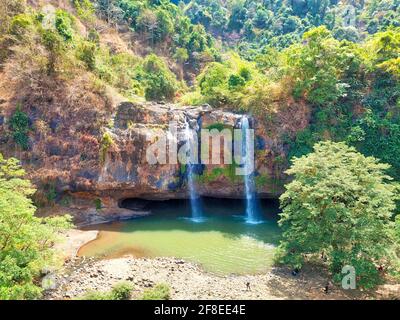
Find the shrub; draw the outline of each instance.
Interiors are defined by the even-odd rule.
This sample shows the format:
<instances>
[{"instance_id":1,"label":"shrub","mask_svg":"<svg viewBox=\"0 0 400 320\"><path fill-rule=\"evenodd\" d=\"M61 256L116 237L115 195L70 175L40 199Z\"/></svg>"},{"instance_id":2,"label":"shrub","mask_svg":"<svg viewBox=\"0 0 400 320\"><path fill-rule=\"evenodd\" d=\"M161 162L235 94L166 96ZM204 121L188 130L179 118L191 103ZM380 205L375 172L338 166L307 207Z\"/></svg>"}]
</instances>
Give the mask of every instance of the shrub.
<instances>
[{"instance_id":1,"label":"shrub","mask_svg":"<svg viewBox=\"0 0 400 320\"><path fill-rule=\"evenodd\" d=\"M63 10L58 10L57 9L56 14L55 24L57 32L67 41L72 40L73 36L73 18L70 14Z\"/></svg>"},{"instance_id":2,"label":"shrub","mask_svg":"<svg viewBox=\"0 0 400 320\"><path fill-rule=\"evenodd\" d=\"M20 106L18 106L15 112L10 119L10 128L13 133L13 137L15 142L23 148L21 149L27 150L29 146L29 140L28 133L30 128L29 125L29 119L27 114L22 111L21 112Z\"/></svg>"},{"instance_id":3,"label":"shrub","mask_svg":"<svg viewBox=\"0 0 400 320\"><path fill-rule=\"evenodd\" d=\"M145 290L142 296L142 300L169 300L170 298L170 287L166 284L159 284L154 287L155 288Z\"/></svg>"},{"instance_id":4,"label":"shrub","mask_svg":"<svg viewBox=\"0 0 400 320\"><path fill-rule=\"evenodd\" d=\"M94 291L88 291L87 293L82 296L77 298L77 300L111 300L110 297L111 296L107 293Z\"/></svg>"},{"instance_id":5,"label":"shrub","mask_svg":"<svg viewBox=\"0 0 400 320\"><path fill-rule=\"evenodd\" d=\"M32 24L33 22L31 16L27 14L21 14L16 16L11 20L11 22L9 32L11 34L15 36L19 39L22 38L26 31Z\"/></svg>"},{"instance_id":6,"label":"shrub","mask_svg":"<svg viewBox=\"0 0 400 320\"><path fill-rule=\"evenodd\" d=\"M131 293L133 289L133 287L130 283L124 282L117 284L112 288L111 292L111 296L112 300L129 300L131 296Z\"/></svg>"},{"instance_id":7,"label":"shrub","mask_svg":"<svg viewBox=\"0 0 400 320\"><path fill-rule=\"evenodd\" d=\"M57 192L55 187L53 183L50 183L45 186L46 193L46 197L48 202L48 204L54 204L55 201L57 197Z\"/></svg>"},{"instance_id":8,"label":"shrub","mask_svg":"<svg viewBox=\"0 0 400 320\"><path fill-rule=\"evenodd\" d=\"M77 53L79 59L84 62L89 70L94 71L96 67L96 52L97 48L95 43L89 42L83 41L78 48Z\"/></svg>"},{"instance_id":9,"label":"shrub","mask_svg":"<svg viewBox=\"0 0 400 320\"><path fill-rule=\"evenodd\" d=\"M102 208L102 204L101 199L96 199L95 198L94 203L96 210L101 210Z\"/></svg>"},{"instance_id":10,"label":"shrub","mask_svg":"<svg viewBox=\"0 0 400 320\"><path fill-rule=\"evenodd\" d=\"M83 296L76 298L79 300L129 300L131 296L131 293L133 289L133 286L129 283L125 282L121 282L113 286L113 288L109 291L105 292L93 291L89 291L85 294Z\"/></svg>"},{"instance_id":11,"label":"shrub","mask_svg":"<svg viewBox=\"0 0 400 320\"><path fill-rule=\"evenodd\" d=\"M76 9L78 15L82 20L86 21L91 22L94 20L95 16L95 8L93 3L89 0L74 0L74 5Z\"/></svg>"},{"instance_id":12,"label":"shrub","mask_svg":"<svg viewBox=\"0 0 400 320\"><path fill-rule=\"evenodd\" d=\"M60 59L64 50L65 50L62 37L56 32L52 30L42 30L42 40L43 44L49 53L47 64L47 72L49 75L55 73L57 63Z\"/></svg>"},{"instance_id":13,"label":"shrub","mask_svg":"<svg viewBox=\"0 0 400 320\"><path fill-rule=\"evenodd\" d=\"M229 77L228 84L230 90L234 90L245 85L246 81L245 80L242 76L238 75L232 75Z\"/></svg>"},{"instance_id":14,"label":"shrub","mask_svg":"<svg viewBox=\"0 0 400 320\"><path fill-rule=\"evenodd\" d=\"M103 136L101 141L100 154L100 159L101 163L104 163L106 159L106 155L109 149L113 144L113 140L111 135L109 134L111 133L106 132Z\"/></svg>"}]
</instances>

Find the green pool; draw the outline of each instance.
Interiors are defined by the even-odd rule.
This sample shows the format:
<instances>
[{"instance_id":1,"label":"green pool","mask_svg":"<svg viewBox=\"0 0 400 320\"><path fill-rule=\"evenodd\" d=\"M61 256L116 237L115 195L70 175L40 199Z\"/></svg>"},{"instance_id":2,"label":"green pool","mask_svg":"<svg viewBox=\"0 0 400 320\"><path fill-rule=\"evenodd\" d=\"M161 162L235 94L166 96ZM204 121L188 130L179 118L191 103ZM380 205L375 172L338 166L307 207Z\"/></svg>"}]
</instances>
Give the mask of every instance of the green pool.
<instances>
[{"instance_id":1,"label":"green pool","mask_svg":"<svg viewBox=\"0 0 400 320\"><path fill-rule=\"evenodd\" d=\"M256 225L246 224L243 218L244 207L241 201L208 199L203 201L204 222L198 223L190 221L190 207L188 203L180 201L164 202L152 204L153 215L138 219L90 227L92 229L100 230L99 238L82 247L78 254L82 256L93 256L103 258L113 258L128 255L139 257L177 257L200 264L206 270L220 275L233 274L254 274L266 271L272 266L274 252L280 236L280 231L277 224L278 205L274 202L263 202L261 206L264 222Z\"/></svg>"}]
</instances>

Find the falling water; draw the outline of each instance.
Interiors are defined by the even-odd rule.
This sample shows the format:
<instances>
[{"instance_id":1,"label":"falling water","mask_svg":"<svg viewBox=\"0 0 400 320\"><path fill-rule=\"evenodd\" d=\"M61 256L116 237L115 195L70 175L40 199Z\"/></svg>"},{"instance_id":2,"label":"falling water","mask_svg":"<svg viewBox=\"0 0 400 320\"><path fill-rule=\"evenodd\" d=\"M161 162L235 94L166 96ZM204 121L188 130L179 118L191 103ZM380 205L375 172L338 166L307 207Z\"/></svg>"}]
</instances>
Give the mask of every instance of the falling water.
<instances>
[{"instance_id":1,"label":"falling water","mask_svg":"<svg viewBox=\"0 0 400 320\"><path fill-rule=\"evenodd\" d=\"M195 131L190 128L189 120L186 120L185 129L185 135L187 146L187 166L186 164L187 172L187 180L189 191L192 217L192 221L197 222L202 222L203 220L201 209L199 201L199 197L196 190L196 186L194 182L194 169L197 162L196 160L198 152L198 144L197 135Z\"/></svg>"},{"instance_id":2,"label":"falling water","mask_svg":"<svg viewBox=\"0 0 400 320\"><path fill-rule=\"evenodd\" d=\"M256 197L256 188L255 184L253 170L254 172L254 149L253 147L255 142L251 141L252 137L249 130L250 126L247 116L243 116L241 121L242 137L242 154L244 165L245 172L244 175L245 188L246 206L246 222L252 224L256 224L261 222L258 213L258 209Z\"/></svg>"}]
</instances>

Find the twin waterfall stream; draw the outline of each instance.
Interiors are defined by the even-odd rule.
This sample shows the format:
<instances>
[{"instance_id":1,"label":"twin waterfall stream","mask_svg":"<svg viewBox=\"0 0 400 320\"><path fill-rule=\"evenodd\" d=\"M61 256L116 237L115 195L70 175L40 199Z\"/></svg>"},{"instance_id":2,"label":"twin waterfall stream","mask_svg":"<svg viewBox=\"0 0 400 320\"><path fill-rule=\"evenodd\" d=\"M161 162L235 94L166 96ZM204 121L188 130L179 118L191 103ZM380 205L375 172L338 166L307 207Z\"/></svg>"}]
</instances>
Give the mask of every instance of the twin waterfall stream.
<instances>
[{"instance_id":1,"label":"twin waterfall stream","mask_svg":"<svg viewBox=\"0 0 400 320\"><path fill-rule=\"evenodd\" d=\"M93 226L94 230L100 230L101 236L79 249L79 256L109 258L123 257L128 254L137 257L155 258L160 257L172 257L189 261L200 265L205 271L220 275L239 275L258 274L267 272L273 264L275 250L280 238L280 230L276 222L276 218L279 208L275 202L265 202L257 198L254 177L254 135L252 130L247 130L253 127L252 119L245 116L239 117L235 126L235 138L232 142L235 152L235 164L231 164L234 168L238 176L235 180L235 187L241 187L243 194L238 196L239 199L230 199L201 197L198 180L198 175L202 174L203 166L199 160L200 140L198 134L203 124L188 116L178 138L181 145L178 155L182 168L181 172L186 183L188 201L177 200L163 201L153 201L148 203L148 210L153 213L144 219L140 218L98 226Z\"/></svg>"},{"instance_id":2,"label":"twin waterfall stream","mask_svg":"<svg viewBox=\"0 0 400 320\"><path fill-rule=\"evenodd\" d=\"M244 175L244 197L246 200L246 209L245 222L251 224L257 224L263 222L259 218L257 201L256 196L256 187L254 179L254 149L250 147L253 137L250 133L250 123L248 117L244 115L240 121L240 125L242 132L242 148L241 152ZM187 181L190 199L192 220L194 222L203 222L204 218L202 212L200 197L196 189L195 178L195 167L198 162L198 137L197 132L190 127L189 119L186 119L185 127L186 151L187 160L186 167Z\"/></svg>"}]
</instances>

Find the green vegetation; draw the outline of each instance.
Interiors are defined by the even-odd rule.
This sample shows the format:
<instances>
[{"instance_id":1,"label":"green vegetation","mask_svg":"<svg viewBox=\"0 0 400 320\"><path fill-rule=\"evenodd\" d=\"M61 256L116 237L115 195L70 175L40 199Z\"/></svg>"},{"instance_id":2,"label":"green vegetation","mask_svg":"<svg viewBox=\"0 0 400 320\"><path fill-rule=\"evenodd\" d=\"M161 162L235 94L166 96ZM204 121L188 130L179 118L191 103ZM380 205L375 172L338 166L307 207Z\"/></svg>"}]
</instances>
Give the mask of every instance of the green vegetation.
<instances>
[{"instance_id":1,"label":"green vegetation","mask_svg":"<svg viewBox=\"0 0 400 320\"><path fill-rule=\"evenodd\" d=\"M150 55L144 60L142 68L139 73L137 77L139 79L144 83L144 87L145 97L148 100L156 100L160 101L165 100L172 100L179 86L175 78L168 69L164 61L155 55Z\"/></svg>"},{"instance_id":2,"label":"green vegetation","mask_svg":"<svg viewBox=\"0 0 400 320\"><path fill-rule=\"evenodd\" d=\"M345 40L357 42L368 34L372 34L392 26L400 26L400 17L399 4L397 0L347 1L335 1L323 0L309 1L303 0L293 1L271 0L246 0L234 1L212 0L186 0L187 6L185 11L193 23L201 23L212 34L229 38L236 44L238 50L248 57L253 57L260 53L264 53L269 47L284 48L299 41L304 33L317 26L325 25L338 40ZM235 33L240 35L239 39L232 37Z\"/></svg>"},{"instance_id":3,"label":"green vegetation","mask_svg":"<svg viewBox=\"0 0 400 320\"><path fill-rule=\"evenodd\" d=\"M109 149L113 144L114 143L112 137L109 132L105 132L103 135L101 142L100 149L100 159L101 163L103 163L105 162L107 153Z\"/></svg>"},{"instance_id":4,"label":"green vegetation","mask_svg":"<svg viewBox=\"0 0 400 320\"><path fill-rule=\"evenodd\" d=\"M170 298L170 287L166 284L158 284L153 288L149 289L145 290L145 291L142 296L142 300L169 300Z\"/></svg>"},{"instance_id":5,"label":"green vegetation","mask_svg":"<svg viewBox=\"0 0 400 320\"><path fill-rule=\"evenodd\" d=\"M232 127L224 124L222 123L215 123L208 125L208 126L204 128L211 131L215 129L221 132L222 130L227 129L232 129Z\"/></svg>"},{"instance_id":6,"label":"green vegetation","mask_svg":"<svg viewBox=\"0 0 400 320\"><path fill-rule=\"evenodd\" d=\"M95 8L94 3L89 0L74 0L74 5L77 11L78 17L84 21L88 22L92 22L94 20Z\"/></svg>"},{"instance_id":7,"label":"green vegetation","mask_svg":"<svg viewBox=\"0 0 400 320\"><path fill-rule=\"evenodd\" d=\"M36 209L32 203L31 197L35 191L31 183L23 178L25 173L16 159L11 158L6 161L0 153L0 281L0 300L7 299L35 299L40 297L42 289L38 286L38 282L41 270L56 267L59 261L56 252L53 248L54 243L60 240L58 236L59 232L69 227L69 217L39 218L34 215Z\"/></svg>"},{"instance_id":8,"label":"green vegetation","mask_svg":"<svg viewBox=\"0 0 400 320\"><path fill-rule=\"evenodd\" d=\"M261 188L267 185L270 181L269 177L265 175L258 175L260 176L256 176L255 179L256 186L257 188Z\"/></svg>"},{"instance_id":9,"label":"green vegetation","mask_svg":"<svg viewBox=\"0 0 400 320\"><path fill-rule=\"evenodd\" d=\"M151 48L160 47L182 64L188 62L192 70L199 70L203 67L205 63L218 59L219 54L215 47L213 38L209 35L201 24L192 24L190 20L185 14L185 10L170 1L128 0L123 0L107 1L97 0L99 12L100 16L104 17L109 21L126 22L132 30L136 32L143 45L147 45Z\"/></svg>"},{"instance_id":10,"label":"green vegetation","mask_svg":"<svg viewBox=\"0 0 400 320\"><path fill-rule=\"evenodd\" d=\"M70 84L82 78L92 85L85 92L95 91L101 107L93 106L100 118L113 114L107 91L117 92L128 100L170 101L193 105L209 104L213 107L256 115L258 126L264 126L278 148L273 170L278 171L294 162L288 174L295 176L281 199L283 212L281 222L285 236L280 248L282 261L298 267L322 254L336 279L345 263L355 266L362 287L371 287L381 281L377 266L385 265L389 271L396 271L400 224L399 216L395 217L397 192L389 177L400 180L400 4L398 0L343 1L329 0L233 0L186 0L182 1L124 0L73 0L74 10L55 8L54 18L37 5L27 5L26 1L4 0L0 9L0 78L19 80L15 95L10 101L24 101L22 106L2 112L0 130L5 129L5 138L12 138L19 151L31 152L40 130L36 120L47 126L47 117L60 116L52 107L56 94L48 99L46 93L35 99L23 92L45 92L65 86L69 89L67 97L70 101L84 100ZM53 263L52 244L69 219L43 219L34 217L35 209L30 199L34 191L15 159L6 160L0 155L0 245L5 245L0 253L0 298L39 298L38 276L42 267ZM114 142L110 133L104 131L100 122L88 130L74 130L93 136L102 165ZM235 164L207 170L196 178L201 182L211 182L225 176L231 183L236 183ZM126 299L129 288L122 286L109 293L88 293L92 299ZM54 185L43 183L41 204L52 205L58 197ZM168 298L169 290L164 284L144 293L144 299ZM257 187L268 185L279 187L272 176L255 175ZM81 152L81 161L90 161L90 151ZM216 122L207 128L222 130L224 125ZM97 199L93 203L99 211L102 203ZM44 119L35 119L33 108ZM100 18L110 24L104 29ZM180 166L182 175L187 168Z\"/></svg>"},{"instance_id":11,"label":"green vegetation","mask_svg":"<svg viewBox=\"0 0 400 320\"><path fill-rule=\"evenodd\" d=\"M101 210L102 208L102 203L101 199L97 198L99 199L95 199L94 202L94 203L96 210Z\"/></svg>"},{"instance_id":12,"label":"green vegetation","mask_svg":"<svg viewBox=\"0 0 400 320\"><path fill-rule=\"evenodd\" d=\"M29 138L28 134L30 129L28 115L22 111L21 110L19 106L18 106L15 112L10 119L10 128L12 132L15 143L19 145L23 150L27 150L29 147Z\"/></svg>"},{"instance_id":13,"label":"green vegetation","mask_svg":"<svg viewBox=\"0 0 400 320\"><path fill-rule=\"evenodd\" d=\"M229 181L233 183L242 181L242 176L237 176L236 171L237 166L234 162L233 164L225 165L221 167L216 167L214 168L210 171L206 171L201 175L199 175L195 176L196 180L197 180L202 183L207 183L215 181L219 178L221 177L225 177Z\"/></svg>"},{"instance_id":14,"label":"green vegetation","mask_svg":"<svg viewBox=\"0 0 400 320\"><path fill-rule=\"evenodd\" d=\"M84 295L78 298L80 300L130 300L133 288L132 284L126 282L122 282L113 286L113 288L108 292L89 291ZM170 287L166 284L157 284L154 288L148 289L144 292L141 298L143 300L169 300L170 296Z\"/></svg>"},{"instance_id":15,"label":"green vegetation","mask_svg":"<svg viewBox=\"0 0 400 320\"><path fill-rule=\"evenodd\" d=\"M127 282L122 282L115 285L114 285L112 289L108 292L89 291L84 295L83 296L78 298L78 300L130 300L133 288L132 284L131 284Z\"/></svg>"},{"instance_id":16,"label":"green vegetation","mask_svg":"<svg viewBox=\"0 0 400 320\"><path fill-rule=\"evenodd\" d=\"M223 57L223 62L214 62L209 64L201 73L197 78L197 87L195 93L190 93L182 97L183 104L199 104L208 103L216 107L223 107L233 109L240 111L250 111L250 110L263 112L265 107L264 100L257 100L261 90L266 90L268 82L267 76L258 70L255 62L246 61L240 58L237 54L231 52Z\"/></svg>"},{"instance_id":17,"label":"green vegetation","mask_svg":"<svg viewBox=\"0 0 400 320\"><path fill-rule=\"evenodd\" d=\"M44 189L46 193L46 197L49 204L54 204L55 201L57 197L57 192L55 187L54 184L47 184L44 188Z\"/></svg>"},{"instance_id":18,"label":"green vegetation","mask_svg":"<svg viewBox=\"0 0 400 320\"><path fill-rule=\"evenodd\" d=\"M21 48L39 49L42 44L46 52L40 54L35 51L30 54L36 59L31 67L45 70L48 76L63 76L69 78L81 73L83 68L94 75L94 82L111 85L128 98L135 99L145 96L149 99L170 100L174 98L176 93L182 86L168 67L163 58L151 54L145 59L135 55L131 52L112 52L108 46L100 43L98 32L92 27L95 16L93 3L87 0L77 0L73 3L77 9L78 17L88 25L88 34L81 34L76 22L77 18L65 10L59 9L55 11L54 26L51 22L51 17L46 12L15 8L15 15L8 16L10 27L3 30L0 39L0 51L5 55L10 53L9 48L14 45L20 46L20 50L27 51ZM155 73L150 75L150 71Z\"/></svg>"},{"instance_id":19,"label":"green vegetation","mask_svg":"<svg viewBox=\"0 0 400 320\"><path fill-rule=\"evenodd\" d=\"M281 261L299 268L306 262L315 258L324 257L335 279L339 280L342 276L341 271L346 264L355 267L358 286L368 288L372 287L381 282L381 274L378 270L378 266L384 266L390 271L399 271L392 269L398 260L395 254L395 243L393 216L396 207L395 202L400 197L396 186L391 183L391 178L384 173L390 166L380 163L374 157L366 157L344 143L323 142L315 145L313 153L293 160L293 166L286 172L294 176L294 180L286 186L286 191L280 198L282 211L280 223L283 229L283 239L280 245Z\"/></svg>"}]
</instances>

